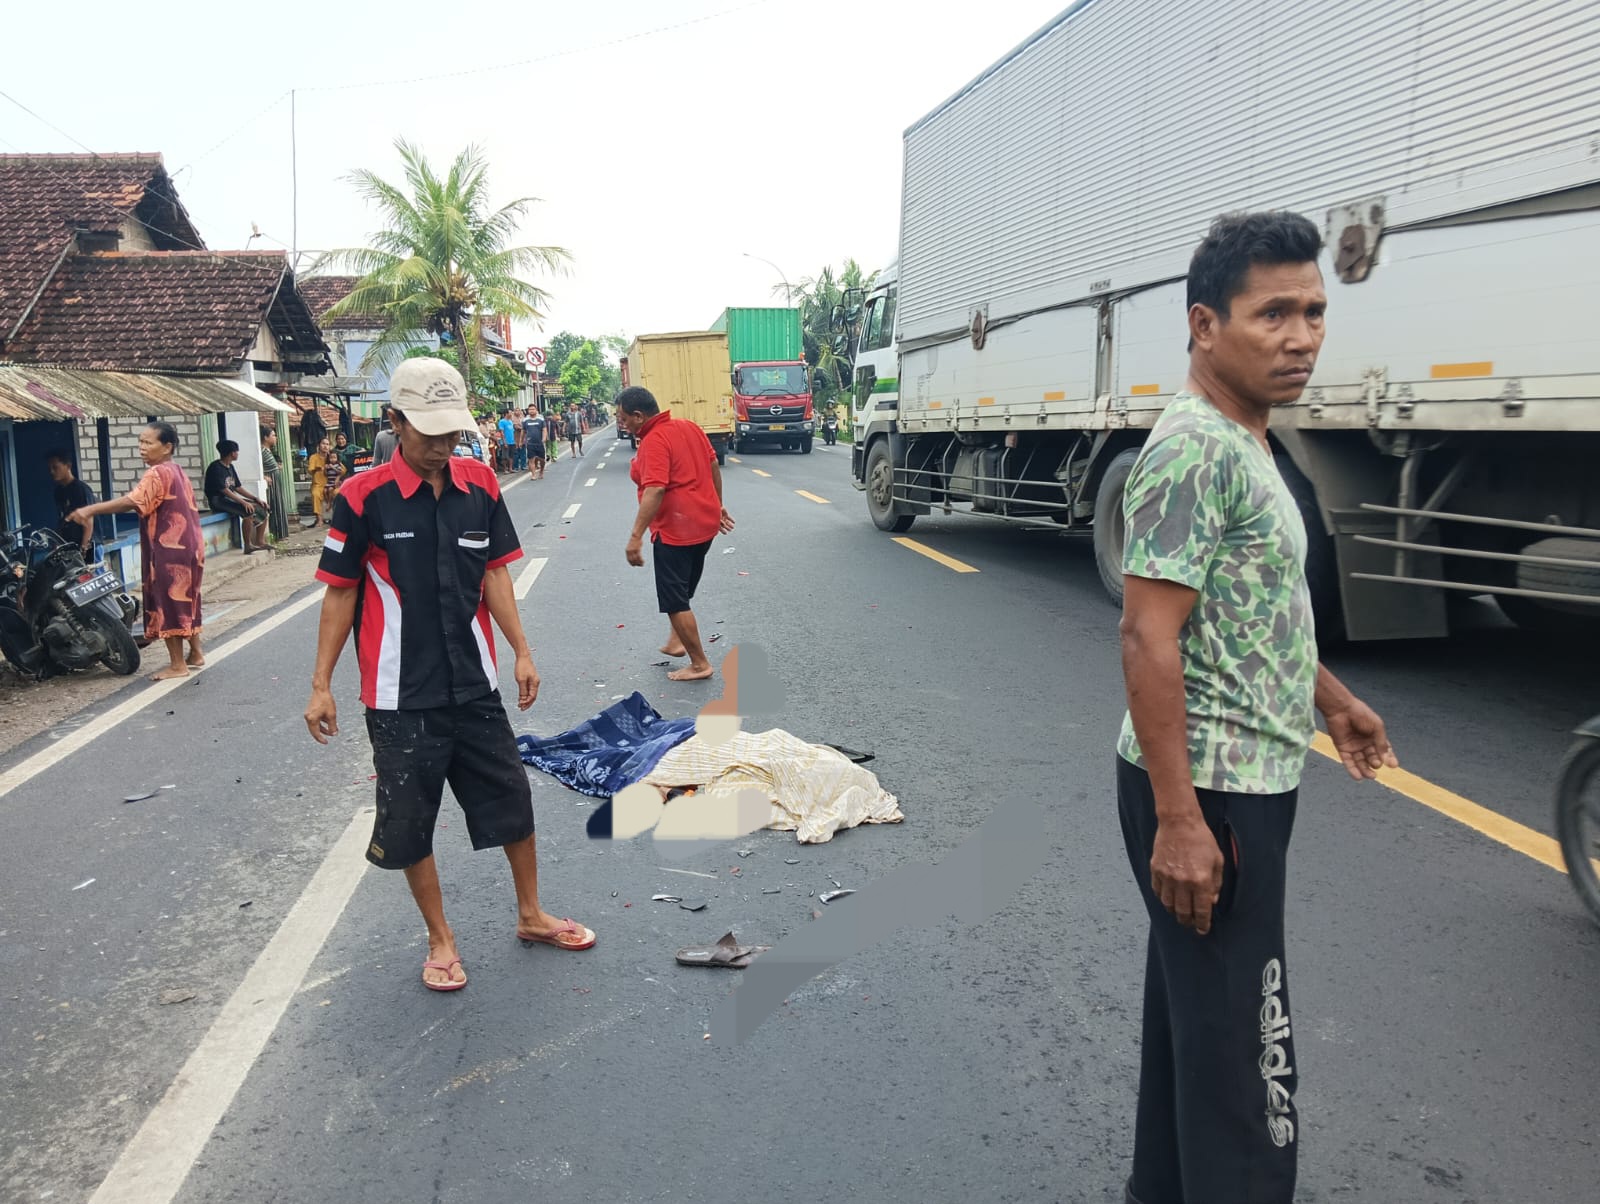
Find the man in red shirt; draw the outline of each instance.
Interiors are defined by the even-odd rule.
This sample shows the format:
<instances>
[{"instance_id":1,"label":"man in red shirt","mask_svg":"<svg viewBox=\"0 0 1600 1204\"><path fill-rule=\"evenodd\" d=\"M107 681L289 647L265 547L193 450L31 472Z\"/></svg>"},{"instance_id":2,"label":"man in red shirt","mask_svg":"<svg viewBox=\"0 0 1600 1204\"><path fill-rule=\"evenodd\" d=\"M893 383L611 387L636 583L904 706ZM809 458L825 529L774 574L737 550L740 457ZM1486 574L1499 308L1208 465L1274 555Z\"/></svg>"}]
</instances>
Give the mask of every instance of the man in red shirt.
<instances>
[{"instance_id":1,"label":"man in red shirt","mask_svg":"<svg viewBox=\"0 0 1600 1204\"><path fill-rule=\"evenodd\" d=\"M517 935L522 941L581 951L596 944L592 930L547 912L540 906L531 789L499 690L490 616L513 648L519 709L527 709L538 695L539 679L519 618L508 566L522 551L493 469L474 459L452 455L462 432L474 426L459 373L440 359L404 360L390 379L392 421L399 452L387 462L355 477L339 492L316 576L326 585L306 720L311 736L323 745L340 731L331 675L353 628L376 774L377 814L366 858L382 868L402 869L427 927L429 950L421 979L431 991L454 991L467 984L453 932L445 917L431 840L447 782L463 810L473 849L502 847L510 863L518 906Z\"/></svg>"},{"instance_id":2,"label":"man in red shirt","mask_svg":"<svg viewBox=\"0 0 1600 1204\"><path fill-rule=\"evenodd\" d=\"M669 680L686 681L712 679L715 670L705 653L690 604L701 577L706 556L716 535L732 532L735 523L722 504L722 478L712 445L698 425L663 414L650 391L636 386L621 391L616 400L619 427L634 437L638 446L629 474L638 488L639 507L625 554L630 565L643 568L642 539L647 527L651 532L659 610L668 616L672 634L661 651L670 656L689 656L689 667L669 673Z\"/></svg>"}]
</instances>

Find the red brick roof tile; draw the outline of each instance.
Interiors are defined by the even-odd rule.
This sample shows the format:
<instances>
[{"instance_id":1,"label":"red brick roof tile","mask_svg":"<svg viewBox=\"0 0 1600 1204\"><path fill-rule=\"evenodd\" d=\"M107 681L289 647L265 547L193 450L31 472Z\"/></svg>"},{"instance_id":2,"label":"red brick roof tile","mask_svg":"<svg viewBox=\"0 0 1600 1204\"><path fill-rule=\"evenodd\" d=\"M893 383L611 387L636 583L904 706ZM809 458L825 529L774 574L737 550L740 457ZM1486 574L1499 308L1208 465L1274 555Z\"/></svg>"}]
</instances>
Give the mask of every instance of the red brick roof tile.
<instances>
[{"instance_id":1,"label":"red brick roof tile","mask_svg":"<svg viewBox=\"0 0 1600 1204\"><path fill-rule=\"evenodd\" d=\"M296 301L285 252L205 252L107 253L69 256L54 276L29 318L6 351L12 358L84 368L232 373L238 369L281 289L287 301Z\"/></svg>"},{"instance_id":2,"label":"red brick roof tile","mask_svg":"<svg viewBox=\"0 0 1600 1204\"><path fill-rule=\"evenodd\" d=\"M323 330L360 330L383 329L386 321L380 316L357 314L328 318L327 310L350 293L361 278L347 275L337 276L307 276L298 280L299 290Z\"/></svg>"},{"instance_id":3,"label":"red brick roof tile","mask_svg":"<svg viewBox=\"0 0 1600 1204\"><path fill-rule=\"evenodd\" d=\"M129 218L143 226L158 249L204 248L204 244L178 201L159 154L120 154L116 155L0 155L0 342L6 338L78 230L114 231Z\"/></svg>"}]
</instances>

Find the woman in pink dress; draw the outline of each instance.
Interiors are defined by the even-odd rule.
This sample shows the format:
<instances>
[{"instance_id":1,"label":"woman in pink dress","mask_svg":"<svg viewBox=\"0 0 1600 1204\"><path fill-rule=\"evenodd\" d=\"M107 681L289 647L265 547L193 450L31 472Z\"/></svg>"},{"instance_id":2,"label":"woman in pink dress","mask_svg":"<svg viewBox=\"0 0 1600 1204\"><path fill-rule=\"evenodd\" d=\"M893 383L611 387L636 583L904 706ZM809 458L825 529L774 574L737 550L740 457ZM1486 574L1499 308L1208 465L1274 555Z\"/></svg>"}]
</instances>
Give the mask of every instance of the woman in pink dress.
<instances>
[{"instance_id":1,"label":"woman in pink dress","mask_svg":"<svg viewBox=\"0 0 1600 1204\"><path fill-rule=\"evenodd\" d=\"M133 511L140 515L145 635L165 641L171 663L151 676L156 681L185 676L205 663L201 643L201 584L204 561L204 545L191 485L185 473L173 460L179 443L176 429L168 422L152 422L139 435L138 450L148 469L134 489L121 498L100 502L75 510L71 519L86 523L98 514Z\"/></svg>"}]
</instances>

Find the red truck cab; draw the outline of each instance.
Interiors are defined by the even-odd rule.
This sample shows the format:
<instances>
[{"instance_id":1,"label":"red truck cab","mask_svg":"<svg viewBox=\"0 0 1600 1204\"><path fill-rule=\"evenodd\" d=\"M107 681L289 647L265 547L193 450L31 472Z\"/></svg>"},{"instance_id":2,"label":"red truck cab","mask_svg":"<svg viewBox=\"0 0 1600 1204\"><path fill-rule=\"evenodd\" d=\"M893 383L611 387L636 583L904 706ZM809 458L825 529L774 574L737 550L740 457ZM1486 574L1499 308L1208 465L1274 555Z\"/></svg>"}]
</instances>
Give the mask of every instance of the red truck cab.
<instances>
[{"instance_id":1,"label":"red truck cab","mask_svg":"<svg viewBox=\"0 0 1600 1204\"><path fill-rule=\"evenodd\" d=\"M805 360L734 363L732 373L735 419L734 450L739 451L761 444L775 445L805 453L811 453L816 426L809 373Z\"/></svg>"}]
</instances>

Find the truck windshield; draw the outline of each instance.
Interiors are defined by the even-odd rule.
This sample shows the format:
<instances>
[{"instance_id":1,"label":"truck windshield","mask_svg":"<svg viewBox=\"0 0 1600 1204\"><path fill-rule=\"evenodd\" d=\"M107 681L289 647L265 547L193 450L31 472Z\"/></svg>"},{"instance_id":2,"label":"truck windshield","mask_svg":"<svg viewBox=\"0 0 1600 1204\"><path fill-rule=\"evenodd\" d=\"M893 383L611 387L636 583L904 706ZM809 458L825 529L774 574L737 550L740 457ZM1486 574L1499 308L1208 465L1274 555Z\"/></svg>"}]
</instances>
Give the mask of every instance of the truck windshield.
<instances>
[{"instance_id":1,"label":"truck windshield","mask_svg":"<svg viewBox=\"0 0 1600 1204\"><path fill-rule=\"evenodd\" d=\"M742 367L737 371L737 392L743 396L795 396L807 392L806 369L799 365L780 365L782 366Z\"/></svg>"}]
</instances>

